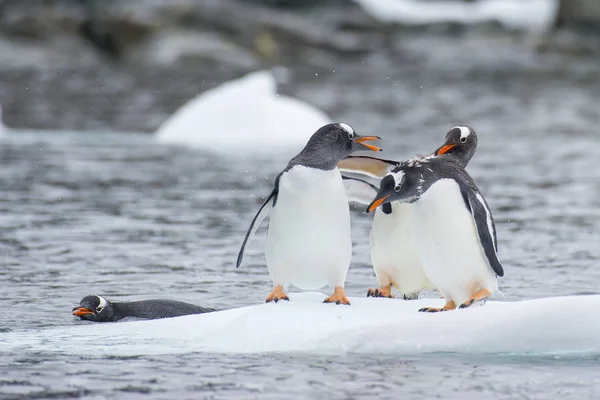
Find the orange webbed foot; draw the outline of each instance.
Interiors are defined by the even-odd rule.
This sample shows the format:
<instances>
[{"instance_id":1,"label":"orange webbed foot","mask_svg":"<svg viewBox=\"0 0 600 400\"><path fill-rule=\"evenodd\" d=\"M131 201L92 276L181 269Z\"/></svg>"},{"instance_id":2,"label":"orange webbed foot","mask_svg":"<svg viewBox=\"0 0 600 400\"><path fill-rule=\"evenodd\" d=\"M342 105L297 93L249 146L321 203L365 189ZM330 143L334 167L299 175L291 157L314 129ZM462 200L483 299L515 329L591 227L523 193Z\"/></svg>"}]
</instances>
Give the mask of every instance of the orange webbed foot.
<instances>
[{"instance_id":1,"label":"orange webbed foot","mask_svg":"<svg viewBox=\"0 0 600 400\"><path fill-rule=\"evenodd\" d=\"M455 302L451 301L447 301L444 307L440 308L432 307L428 307L422 308L417 311L422 312L426 312L430 313L441 312L452 310L456 308Z\"/></svg>"},{"instance_id":2,"label":"orange webbed foot","mask_svg":"<svg viewBox=\"0 0 600 400\"><path fill-rule=\"evenodd\" d=\"M325 299L322 303L335 303L339 305L339 304L350 305L350 301L348 299L345 294L344 288L342 287L336 287L333 294Z\"/></svg>"},{"instance_id":3,"label":"orange webbed foot","mask_svg":"<svg viewBox=\"0 0 600 400\"><path fill-rule=\"evenodd\" d=\"M390 298L394 298L396 297L391 294L391 286L387 287L383 287L374 289L370 288L367 293L367 297L371 297Z\"/></svg>"},{"instance_id":4,"label":"orange webbed foot","mask_svg":"<svg viewBox=\"0 0 600 400\"><path fill-rule=\"evenodd\" d=\"M266 299L267 304L269 302L275 301L276 304L279 300L284 300L289 301L289 297L284 293L283 286L279 285L276 285Z\"/></svg>"},{"instance_id":5,"label":"orange webbed foot","mask_svg":"<svg viewBox=\"0 0 600 400\"><path fill-rule=\"evenodd\" d=\"M483 305L486 303L487 299L491 294L492 293L488 290L486 289L482 289L478 291L468 300L465 303L461 304L459 308L462 309L470 307L476 304L479 305Z\"/></svg>"}]
</instances>

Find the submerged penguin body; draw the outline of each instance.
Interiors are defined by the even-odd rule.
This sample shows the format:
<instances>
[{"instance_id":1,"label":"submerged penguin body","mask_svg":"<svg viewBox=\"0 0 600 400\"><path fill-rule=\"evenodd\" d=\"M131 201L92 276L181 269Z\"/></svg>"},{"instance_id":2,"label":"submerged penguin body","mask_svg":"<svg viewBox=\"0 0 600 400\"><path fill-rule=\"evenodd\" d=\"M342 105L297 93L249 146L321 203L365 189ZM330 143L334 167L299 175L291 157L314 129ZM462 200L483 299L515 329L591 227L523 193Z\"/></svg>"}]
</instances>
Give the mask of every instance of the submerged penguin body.
<instances>
[{"instance_id":1,"label":"submerged penguin body","mask_svg":"<svg viewBox=\"0 0 600 400\"><path fill-rule=\"evenodd\" d=\"M202 307L187 303L173 300L153 299L131 302L112 302L106 299L102 296L93 295L84 297L80 302L80 306L73 309L72 314L79 317L83 320L87 320L97 322L114 322L129 317L144 319L158 319L175 317L194 314L200 314L215 311L215 309Z\"/></svg>"}]
</instances>

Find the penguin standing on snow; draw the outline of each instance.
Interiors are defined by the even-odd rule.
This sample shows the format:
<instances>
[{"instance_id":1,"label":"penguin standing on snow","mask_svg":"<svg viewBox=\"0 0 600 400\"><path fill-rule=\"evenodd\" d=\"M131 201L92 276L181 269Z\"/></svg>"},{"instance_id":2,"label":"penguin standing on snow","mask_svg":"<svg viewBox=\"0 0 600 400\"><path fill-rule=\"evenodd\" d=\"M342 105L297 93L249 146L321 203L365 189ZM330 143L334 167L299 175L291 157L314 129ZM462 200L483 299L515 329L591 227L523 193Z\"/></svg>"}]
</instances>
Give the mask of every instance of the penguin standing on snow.
<instances>
[{"instance_id":1,"label":"penguin standing on snow","mask_svg":"<svg viewBox=\"0 0 600 400\"><path fill-rule=\"evenodd\" d=\"M370 251L372 263L380 288L368 290L367 297L394 297L391 293L392 286L399 290L405 299L416 299L421 290L434 288L422 267L414 235L415 220L413 215L414 205L397 201L391 201L376 209L370 236ZM449 130L445 137L445 141L430 157L442 156L453 157L465 168L477 148L477 136L474 130L467 126L456 126ZM338 168L343 172L357 173L375 178L382 178L401 162L362 156L350 156L338 163ZM350 200L369 205L379 189L359 179L345 177L344 183Z\"/></svg>"},{"instance_id":2,"label":"penguin standing on snow","mask_svg":"<svg viewBox=\"0 0 600 400\"><path fill-rule=\"evenodd\" d=\"M404 203L413 204L413 221L414 237L422 267L427 277L445 298L447 302L443 308L423 308L418 311L431 312L452 310L457 307L466 308L477 302L485 302L490 295L497 290L497 276L503 277L504 273L503 268L497 256L497 242L494 221L488 205L474 182L455 157L416 157L400 164L381 180L380 190L366 211L371 212L382 204L394 201Z\"/></svg>"},{"instance_id":3,"label":"penguin standing on snow","mask_svg":"<svg viewBox=\"0 0 600 400\"><path fill-rule=\"evenodd\" d=\"M334 294L325 299L325 303L350 304L344 292L344 285L351 259L352 247L350 231L350 218L348 201L340 172L336 166L337 162L358 150L380 151L380 148L365 142L381 138L374 136L358 136L352 127L344 123L336 123L323 126L314 133L302 151L292 159L287 166L276 178L274 188L252 221L238 255L237 268L241 264L246 246L267 214L271 210L270 221L265 252L266 263L273 282L273 289L266 299L267 302L289 299L284 291L285 287L292 285L304 290L314 290L329 286L334 288Z\"/></svg>"}]
</instances>

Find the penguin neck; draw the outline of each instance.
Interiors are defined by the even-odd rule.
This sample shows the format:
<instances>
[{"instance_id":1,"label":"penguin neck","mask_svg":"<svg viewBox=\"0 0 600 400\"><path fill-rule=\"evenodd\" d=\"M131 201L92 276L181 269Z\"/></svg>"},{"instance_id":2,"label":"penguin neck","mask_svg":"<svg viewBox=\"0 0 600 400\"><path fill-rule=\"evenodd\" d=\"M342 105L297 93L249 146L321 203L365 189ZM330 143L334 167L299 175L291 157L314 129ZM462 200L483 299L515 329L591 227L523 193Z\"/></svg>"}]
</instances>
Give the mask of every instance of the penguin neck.
<instances>
[{"instance_id":1,"label":"penguin neck","mask_svg":"<svg viewBox=\"0 0 600 400\"><path fill-rule=\"evenodd\" d=\"M350 154L350 151L345 151L340 149L335 146L331 146L318 142L309 141L300 153L293 158L292 159L289 164L289 168L297 165L324 170L332 170L336 167L338 162Z\"/></svg>"}]
</instances>

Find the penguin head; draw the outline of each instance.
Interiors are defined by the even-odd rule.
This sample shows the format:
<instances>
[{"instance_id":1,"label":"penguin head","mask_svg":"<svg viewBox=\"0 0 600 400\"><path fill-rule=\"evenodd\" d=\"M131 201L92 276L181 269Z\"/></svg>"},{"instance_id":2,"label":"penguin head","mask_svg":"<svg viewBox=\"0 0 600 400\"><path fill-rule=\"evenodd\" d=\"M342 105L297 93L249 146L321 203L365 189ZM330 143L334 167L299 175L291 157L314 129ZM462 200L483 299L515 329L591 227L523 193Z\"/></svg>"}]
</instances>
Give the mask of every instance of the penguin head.
<instances>
[{"instance_id":1,"label":"penguin head","mask_svg":"<svg viewBox=\"0 0 600 400\"><path fill-rule=\"evenodd\" d=\"M381 180L379 190L376 196L367 209L367 212L371 212L383 204L394 201L398 201L404 203L411 203L416 202L431 184L431 180L425 178L423 173L430 171L423 166L428 164L429 160L425 157L416 157L401 163L390 172Z\"/></svg>"},{"instance_id":2,"label":"penguin head","mask_svg":"<svg viewBox=\"0 0 600 400\"><path fill-rule=\"evenodd\" d=\"M477 134L473 129L467 126L456 126L449 130L446 135L444 144L437 149L434 153L435 156L440 156L445 154L454 156L463 166L466 166L474 154L477 146Z\"/></svg>"},{"instance_id":3,"label":"penguin head","mask_svg":"<svg viewBox=\"0 0 600 400\"><path fill-rule=\"evenodd\" d=\"M104 322L113 321L114 315L114 308L111 302L106 300L103 296L87 296L82 299L80 303L80 306L73 309L72 314L81 318L82 319L98 322Z\"/></svg>"},{"instance_id":4,"label":"penguin head","mask_svg":"<svg viewBox=\"0 0 600 400\"><path fill-rule=\"evenodd\" d=\"M334 164L332 168L342 159L357 151L364 150L381 151L381 148L367 143L368 141L382 139L377 136L362 136L357 134L351 126L345 123L332 123L323 126L316 131L311 137L302 151L296 158L297 162L308 166L316 164Z\"/></svg>"}]
</instances>

